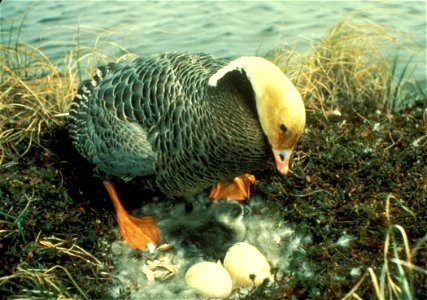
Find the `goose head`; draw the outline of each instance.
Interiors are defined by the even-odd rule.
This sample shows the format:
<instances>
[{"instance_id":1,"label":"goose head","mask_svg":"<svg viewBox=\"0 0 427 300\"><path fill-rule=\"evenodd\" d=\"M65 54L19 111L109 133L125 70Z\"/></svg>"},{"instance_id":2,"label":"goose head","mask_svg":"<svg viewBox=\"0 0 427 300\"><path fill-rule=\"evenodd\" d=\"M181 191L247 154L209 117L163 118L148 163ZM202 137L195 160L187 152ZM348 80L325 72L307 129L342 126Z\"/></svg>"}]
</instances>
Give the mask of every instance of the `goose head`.
<instances>
[{"instance_id":1,"label":"goose head","mask_svg":"<svg viewBox=\"0 0 427 300\"><path fill-rule=\"evenodd\" d=\"M246 76L253 88L259 120L264 133L265 134L272 149L278 171L283 174L288 173L291 154L304 131L306 116L304 104L301 95L289 79L275 64L261 57L240 57L222 68L209 78L209 85L216 86L217 82L228 73L237 70L241 72L242 76Z\"/></svg>"}]
</instances>

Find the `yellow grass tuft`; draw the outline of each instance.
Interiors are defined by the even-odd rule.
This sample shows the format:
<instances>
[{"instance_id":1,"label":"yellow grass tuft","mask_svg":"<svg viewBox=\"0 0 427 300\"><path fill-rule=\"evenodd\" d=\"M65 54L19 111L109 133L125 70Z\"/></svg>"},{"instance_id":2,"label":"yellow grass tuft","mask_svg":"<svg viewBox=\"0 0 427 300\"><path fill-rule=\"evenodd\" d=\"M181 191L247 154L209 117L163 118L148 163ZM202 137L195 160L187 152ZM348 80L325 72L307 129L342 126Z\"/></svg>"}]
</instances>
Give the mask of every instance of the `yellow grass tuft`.
<instances>
[{"instance_id":1,"label":"yellow grass tuft","mask_svg":"<svg viewBox=\"0 0 427 300\"><path fill-rule=\"evenodd\" d=\"M398 82L394 82L397 61L389 58L384 54L383 49L402 47L412 50L417 51L418 49L415 43L402 33L384 26L370 22L353 22L345 18L330 29L326 35L318 41L313 42L311 50L307 53L299 53L293 50L277 49L273 54L273 61L280 66L288 74L299 89L309 109L321 111L327 116L340 110L345 106L351 106L357 103L382 110L393 109L388 102L393 101L394 91L406 77L398 78ZM403 72L409 72L406 68Z\"/></svg>"},{"instance_id":2,"label":"yellow grass tuft","mask_svg":"<svg viewBox=\"0 0 427 300\"><path fill-rule=\"evenodd\" d=\"M386 217L389 224L385 237L383 258L384 262L379 275L377 275L372 267L367 268L366 272L359 281L347 295L342 300L353 299L363 299L357 293L358 289L366 280L369 275L374 289L376 297L380 300L391 299L414 299L414 289L413 284L414 272L418 272L427 276L427 270L413 264L412 259L419 250L427 246L427 235L417 242L412 251L411 249L407 235L403 227L399 225L390 224L390 203L391 199L395 199L394 195L389 195L386 202ZM402 241L398 241L395 232L400 234Z\"/></svg>"},{"instance_id":3,"label":"yellow grass tuft","mask_svg":"<svg viewBox=\"0 0 427 300\"><path fill-rule=\"evenodd\" d=\"M4 45L0 44L0 166L8 162L18 159L26 154L34 143L38 144L42 131L52 125L64 125L69 107L73 99L78 82L92 75L99 64L123 59L131 54L118 44L110 42L106 44L100 41L100 37L97 37L94 47L82 46L78 41L76 49L72 49L61 61L53 62L40 50L32 46L18 41ZM107 54L99 47L103 46L118 49L123 55L119 57Z\"/></svg>"},{"instance_id":4,"label":"yellow grass tuft","mask_svg":"<svg viewBox=\"0 0 427 300\"><path fill-rule=\"evenodd\" d=\"M38 142L43 129L52 124L64 124L64 115L68 109L73 97L75 86L75 76L76 72L69 68L65 67L61 69L55 65L39 50L29 45L22 44L18 49L14 46L0 45L0 50L3 54L0 58L1 77L0 92L0 165L5 161L16 159L27 153L33 143ZM64 58L64 66L70 66L72 57L70 55Z\"/></svg>"}]
</instances>

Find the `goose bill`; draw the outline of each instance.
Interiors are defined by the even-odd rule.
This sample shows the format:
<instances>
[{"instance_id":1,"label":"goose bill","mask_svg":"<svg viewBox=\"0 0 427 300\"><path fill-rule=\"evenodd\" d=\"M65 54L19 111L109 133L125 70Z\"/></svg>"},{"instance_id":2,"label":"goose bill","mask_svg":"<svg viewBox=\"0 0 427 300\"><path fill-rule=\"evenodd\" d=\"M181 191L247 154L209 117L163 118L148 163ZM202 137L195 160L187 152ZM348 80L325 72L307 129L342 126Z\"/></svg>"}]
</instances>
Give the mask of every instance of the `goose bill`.
<instances>
[{"instance_id":1,"label":"goose bill","mask_svg":"<svg viewBox=\"0 0 427 300\"><path fill-rule=\"evenodd\" d=\"M273 149L276 165L277 168L280 173L285 175L287 174L289 170L289 166L290 158L292 151L287 149L281 150L277 150Z\"/></svg>"}]
</instances>

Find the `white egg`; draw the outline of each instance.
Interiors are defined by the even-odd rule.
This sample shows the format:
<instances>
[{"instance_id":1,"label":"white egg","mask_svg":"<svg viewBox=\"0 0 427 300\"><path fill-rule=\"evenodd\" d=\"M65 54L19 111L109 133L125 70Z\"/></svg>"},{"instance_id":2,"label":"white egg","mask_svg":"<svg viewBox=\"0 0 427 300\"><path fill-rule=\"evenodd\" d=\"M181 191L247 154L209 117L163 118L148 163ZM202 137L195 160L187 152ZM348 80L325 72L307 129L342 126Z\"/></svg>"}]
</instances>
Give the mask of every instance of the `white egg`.
<instances>
[{"instance_id":1,"label":"white egg","mask_svg":"<svg viewBox=\"0 0 427 300\"><path fill-rule=\"evenodd\" d=\"M189 268L185 275L185 280L188 286L201 296L208 298L224 298L228 297L231 293L232 289L232 281L230 275L220 263L208 262L201 262L193 265Z\"/></svg>"},{"instance_id":2,"label":"white egg","mask_svg":"<svg viewBox=\"0 0 427 300\"><path fill-rule=\"evenodd\" d=\"M229 273L235 285L240 286L258 286L267 278L271 276L270 266L264 255L254 246L248 243L243 242L241 243L237 243L230 247L226 254L224 261L224 267Z\"/></svg>"}]
</instances>

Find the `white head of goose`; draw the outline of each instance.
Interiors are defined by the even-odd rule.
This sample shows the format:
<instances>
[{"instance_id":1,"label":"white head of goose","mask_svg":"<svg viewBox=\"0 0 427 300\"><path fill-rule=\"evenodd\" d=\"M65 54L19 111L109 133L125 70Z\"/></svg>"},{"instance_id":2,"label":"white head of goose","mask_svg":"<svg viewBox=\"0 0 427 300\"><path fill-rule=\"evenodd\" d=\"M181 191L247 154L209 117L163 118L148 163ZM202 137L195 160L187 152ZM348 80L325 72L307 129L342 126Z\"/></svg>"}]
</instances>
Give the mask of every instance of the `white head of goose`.
<instances>
[{"instance_id":1,"label":"white head of goose","mask_svg":"<svg viewBox=\"0 0 427 300\"><path fill-rule=\"evenodd\" d=\"M69 114L69 130L73 143L80 154L93 163L98 170L127 180L140 178L141 184L169 195L193 195L213 185L210 197L215 198L230 198L240 200L249 197L249 186L255 178L248 173L263 167L273 152L277 168L283 174L288 173L290 156L305 127L305 108L300 95L294 86L278 67L265 59L258 57L242 57L231 61L202 54L172 52L153 56L137 58L118 63L113 63L98 68L93 78L80 84ZM149 241L159 243L158 232L153 220L147 217L142 220L127 216L110 182L105 184L115 205L122 234L130 245L136 248L144 248ZM130 237L137 231L141 231L137 238Z\"/></svg>"},{"instance_id":2,"label":"white head of goose","mask_svg":"<svg viewBox=\"0 0 427 300\"><path fill-rule=\"evenodd\" d=\"M300 94L291 82L276 65L265 59L260 57L241 57L234 60L210 77L209 84L215 86L220 78L229 72L235 70L243 70L250 81L255 94L256 106L261 126L272 148L278 171L283 174L287 174L289 167L289 160L292 152L295 146L302 134L305 126L305 108Z\"/></svg>"}]
</instances>

